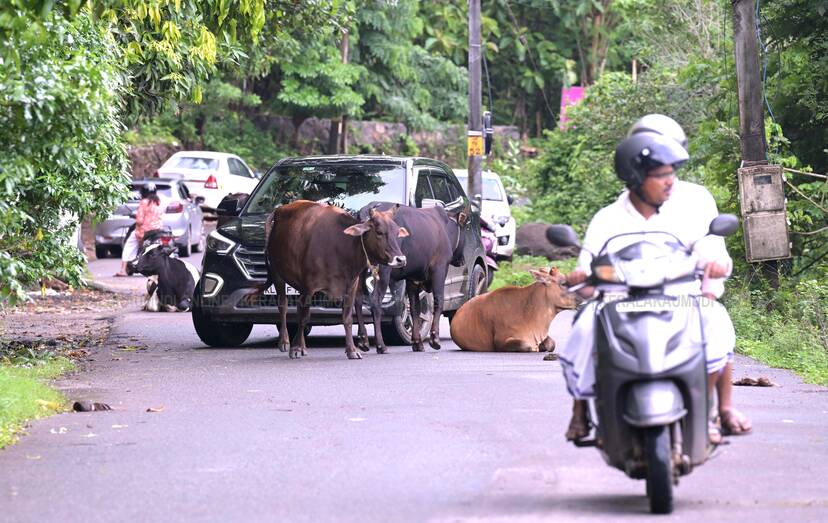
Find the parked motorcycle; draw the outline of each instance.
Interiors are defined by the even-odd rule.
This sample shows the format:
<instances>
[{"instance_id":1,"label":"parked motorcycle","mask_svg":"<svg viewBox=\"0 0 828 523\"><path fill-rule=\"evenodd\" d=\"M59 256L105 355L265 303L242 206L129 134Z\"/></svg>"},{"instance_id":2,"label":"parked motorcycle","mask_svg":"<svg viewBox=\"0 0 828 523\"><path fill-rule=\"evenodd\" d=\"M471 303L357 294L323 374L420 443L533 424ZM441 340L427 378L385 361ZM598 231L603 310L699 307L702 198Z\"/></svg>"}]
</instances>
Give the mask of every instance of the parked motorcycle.
<instances>
[{"instance_id":1,"label":"parked motorcycle","mask_svg":"<svg viewBox=\"0 0 828 523\"><path fill-rule=\"evenodd\" d=\"M481 231L481 238L485 251L485 260L487 267L487 288L491 286L494 276L494 272L498 270L494 249L497 244L498 239L495 232L495 226L482 217L480 217Z\"/></svg>"},{"instance_id":2,"label":"parked motorcycle","mask_svg":"<svg viewBox=\"0 0 828 523\"><path fill-rule=\"evenodd\" d=\"M589 401L588 418L595 431L593 437L575 441L576 447L595 446L600 450L606 462L634 479L646 479L646 490L652 513L671 513L673 505L672 488L679 478L705 462L709 455L708 418L709 412L704 334L690 337L691 329L701 329L700 302L694 297L665 295L665 285L701 279L703 272L697 268L697 257L672 234L664 232L639 232L619 235L609 239L598 253L593 253L592 273L586 282L570 287L572 293L585 286L595 286L598 292L595 345L595 398ZM570 226L552 225L545 231L549 241L557 246L581 248L576 234ZM708 235L727 236L736 231L739 223L734 215L720 215L711 222ZM609 301L604 299L608 293L626 293L626 298Z\"/></svg>"}]
</instances>

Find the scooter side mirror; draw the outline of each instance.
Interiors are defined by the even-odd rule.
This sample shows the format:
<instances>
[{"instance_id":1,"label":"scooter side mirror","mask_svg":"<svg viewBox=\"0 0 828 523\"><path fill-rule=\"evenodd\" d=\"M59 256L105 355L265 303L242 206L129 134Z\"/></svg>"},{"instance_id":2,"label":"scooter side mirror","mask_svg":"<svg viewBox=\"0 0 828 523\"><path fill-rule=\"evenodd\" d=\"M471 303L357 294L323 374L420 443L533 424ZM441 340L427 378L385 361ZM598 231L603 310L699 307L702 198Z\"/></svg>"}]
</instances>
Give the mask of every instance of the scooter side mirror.
<instances>
[{"instance_id":1,"label":"scooter side mirror","mask_svg":"<svg viewBox=\"0 0 828 523\"><path fill-rule=\"evenodd\" d=\"M729 214L721 214L712 220L709 227L709 234L723 237L732 235L739 229L739 220L735 215Z\"/></svg>"},{"instance_id":2,"label":"scooter side mirror","mask_svg":"<svg viewBox=\"0 0 828 523\"><path fill-rule=\"evenodd\" d=\"M548 241L554 245L560 247L580 247L580 243L577 235L571 226L567 225L561 225L557 224L548 226L545 234Z\"/></svg>"}]
</instances>

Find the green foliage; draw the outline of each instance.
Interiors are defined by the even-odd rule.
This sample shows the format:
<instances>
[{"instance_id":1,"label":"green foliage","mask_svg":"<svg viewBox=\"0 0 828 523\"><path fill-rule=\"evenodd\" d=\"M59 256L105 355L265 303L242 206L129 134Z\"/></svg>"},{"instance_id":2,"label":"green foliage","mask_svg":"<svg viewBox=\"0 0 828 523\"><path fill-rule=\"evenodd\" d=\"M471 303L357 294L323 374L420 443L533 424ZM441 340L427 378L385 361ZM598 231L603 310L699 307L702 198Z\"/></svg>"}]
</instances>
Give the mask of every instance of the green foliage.
<instances>
[{"instance_id":1,"label":"green foliage","mask_svg":"<svg viewBox=\"0 0 828 523\"><path fill-rule=\"evenodd\" d=\"M82 274L83 262L80 253L67 241L82 217L90 213L105 211L125 198L125 149L120 137L124 129L120 119L123 72L118 65L120 53L111 36L85 15L79 15L70 22L60 16L47 19L31 30L7 35L5 59L0 64L0 141L6 145L0 164L0 300L22 298L22 286L46 275L56 275L77 285Z\"/></svg>"},{"instance_id":2,"label":"green foliage","mask_svg":"<svg viewBox=\"0 0 828 523\"><path fill-rule=\"evenodd\" d=\"M624 187L615 175L612 162L615 147L632 123L643 114L658 112L669 114L682 124L692 137L716 89L694 77L691 83L675 73L663 70L651 70L635 83L625 73L607 73L588 90L585 101L568 113L570 119L565 130L547 131L533 177L530 182L531 192L534 196L531 206L531 215L542 221L571 224L582 231L595 212L615 199ZM703 170L696 162L679 172L682 178L697 181L703 176ZM708 72L700 68L698 74Z\"/></svg>"},{"instance_id":3,"label":"green foliage","mask_svg":"<svg viewBox=\"0 0 828 523\"><path fill-rule=\"evenodd\" d=\"M730 288L725 295L724 302L730 314L737 333L737 352L756 358L770 365L793 370L804 377L807 382L828 385L828 331L826 316L828 309L828 286L815 280L803 280L792 288L771 292L743 287Z\"/></svg>"},{"instance_id":4,"label":"green foliage","mask_svg":"<svg viewBox=\"0 0 828 523\"><path fill-rule=\"evenodd\" d=\"M792 139L794 152L805 164L810 165L818 172L828 172L828 67L828 5L823 1L795 0L779 0L762 3L762 28L768 48L767 53L768 69L765 90L774 112L786 135Z\"/></svg>"},{"instance_id":5,"label":"green foliage","mask_svg":"<svg viewBox=\"0 0 828 523\"><path fill-rule=\"evenodd\" d=\"M281 88L276 98L290 113L308 116L329 117L342 115L357 116L364 102L363 97L353 89L363 73L363 68L357 64L342 62L336 43L331 38L306 42L303 52L288 62L281 65Z\"/></svg>"},{"instance_id":6,"label":"green foliage","mask_svg":"<svg viewBox=\"0 0 828 523\"><path fill-rule=\"evenodd\" d=\"M461 121L467 113L467 76L465 70L441 55L429 52L415 40L424 30L424 21L418 14L418 3L414 0L401 0L392 4L382 0L363 3L356 12L352 32L352 60L363 65L368 72L359 79L358 90L366 101L365 112L369 117L399 121L406 124L410 130L434 128L439 121Z\"/></svg>"}]
</instances>

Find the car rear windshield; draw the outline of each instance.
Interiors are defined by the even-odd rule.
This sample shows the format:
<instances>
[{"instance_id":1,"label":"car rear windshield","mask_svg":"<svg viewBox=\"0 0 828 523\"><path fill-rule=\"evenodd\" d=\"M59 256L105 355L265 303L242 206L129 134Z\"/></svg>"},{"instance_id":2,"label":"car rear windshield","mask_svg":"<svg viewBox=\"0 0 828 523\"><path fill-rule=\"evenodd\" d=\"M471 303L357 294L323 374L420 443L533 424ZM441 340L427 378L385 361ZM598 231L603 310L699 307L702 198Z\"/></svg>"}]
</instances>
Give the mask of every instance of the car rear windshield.
<instances>
[{"instance_id":1,"label":"car rear windshield","mask_svg":"<svg viewBox=\"0 0 828 523\"><path fill-rule=\"evenodd\" d=\"M159 198L166 199L172 199L172 189L170 185L166 185L156 184L157 194ZM143 184L135 184L131 186L130 193L128 199L130 201L141 201L141 194L140 194Z\"/></svg>"},{"instance_id":2,"label":"car rear windshield","mask_svg":"<svg viewBox=\"0 0 828 523\"><path fill-rule=\"evenodd\" d=\"M483 200L503 201L502 193L496 179L488 178L483 178L482 182L483 184ZM458 176L459 181L465 190L468 182L467 177Z\"/></svg>"},{"instance_id":3,"label":"car rear windshield","mask_svg":"<svg viewBox=\"0 0 828 523\"><path fill-rule=\"evenodd\" d=\"M179 157L176 161L173 167L186 169L201 170L217 170L219 166L219 162L218 159L198 157Z\"/></svg>"},{"instance_id":4,"label":"car rear windshield","mask_svg":"<svg viewBox=\"0 0 828 523\"><path fill-rule=\"evenodd\" d=\"M284 166L279 167L266 178L253 196L244 214L258 214L271 212L275 207L300 199L326 202L351 211L357 211L372 201L385 201L405 203L405 168L399 165L327 164L318 165Z\"/></svg>"}]
</instances>

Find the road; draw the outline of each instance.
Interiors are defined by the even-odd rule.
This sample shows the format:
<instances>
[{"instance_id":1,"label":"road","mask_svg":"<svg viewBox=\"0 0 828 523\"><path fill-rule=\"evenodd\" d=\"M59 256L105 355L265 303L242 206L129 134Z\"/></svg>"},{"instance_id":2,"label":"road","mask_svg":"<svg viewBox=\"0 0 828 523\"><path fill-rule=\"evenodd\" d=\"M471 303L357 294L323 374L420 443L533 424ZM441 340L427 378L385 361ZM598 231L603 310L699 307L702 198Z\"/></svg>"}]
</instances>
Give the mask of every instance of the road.
<instances>
[{"instance_id":1,"label":"road","mask_svg":"<svg viewBox=\"0 0 828 523\"><path fill-rule=\"evenodd\" d=\"M257 326L247 344L237 349L206 349L196 337L187 314L141 313L136 305L121 315L106 345L93 355L88 370L58 382L69 398L109 402L112 412L66 413L33 423L23 440L0 453L0 521L379 521L604 521L614 519L651 521L643 485L606 466L595 449L574 449L562 439L571 409L557 362L545 362L539 354L482 354L462 352L450 342L445 322L443 350L414 353L407 347L392 347L388 355L366 354L363 360L346 360L341 327L315 328L307 357L296 361L275 350L275 327ZM823 478L828 462L828 389L805 385L791 375L739 359L736 376L769 376L778 388L736 387L736 402L754 419L754 435L729 439L712 460L680 481L672 520L828 521L828 488ZM560 344L566 337L569 315L561 314L551 327ZM92 273L113 274L115 259L92 263ZM120 283L139 288L142 280L135 278Z\"/></svg>"}]
</instances>

